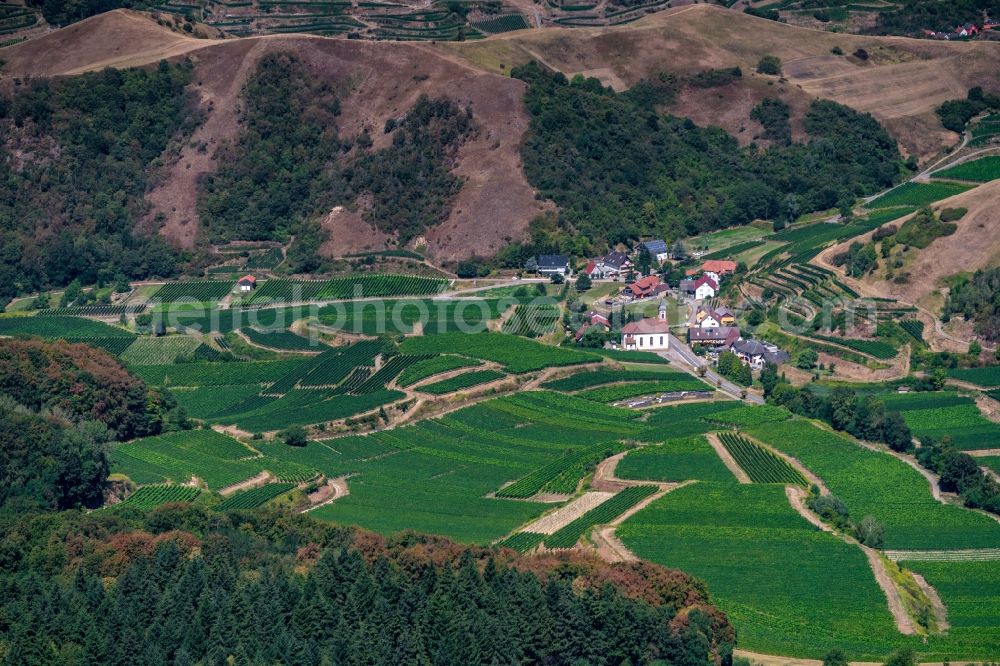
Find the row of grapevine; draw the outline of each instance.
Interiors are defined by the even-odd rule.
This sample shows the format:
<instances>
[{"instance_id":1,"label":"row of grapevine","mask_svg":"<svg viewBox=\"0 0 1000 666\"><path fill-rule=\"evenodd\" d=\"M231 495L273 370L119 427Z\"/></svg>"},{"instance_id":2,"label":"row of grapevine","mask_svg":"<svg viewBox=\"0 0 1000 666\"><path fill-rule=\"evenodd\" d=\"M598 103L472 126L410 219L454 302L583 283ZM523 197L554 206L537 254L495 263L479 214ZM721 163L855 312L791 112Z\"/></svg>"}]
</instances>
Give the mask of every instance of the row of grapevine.
<instances>
[{"instance_id":1,"label":"row of grapevine","mask_svg":"<svg viewBox=\"0 0 1000 666\"><path fill-rule=\"evenodd\" d=\"M87 337L79 337L74 336L64 338L67 342L84 344L103 349L109 353L115 355L120 355L126 351L133 343L136 339L135 337L115 336Z\"/></svg>"},{"instance_id":2,"label":"row of grapevine","mask_svg":"<svg viewBox=\"0 0 1000 666\"><path fill-rule=\"evenodd\" d=\"M545 546L552 549L569 548L573 547L585 533L596 525L607 524L637 504L658 491L658 487L651 485L643 485L626 488L610 499L600 504L544 539Z\"/></svg>"},{"instance_id":3,"label":"row of grapevine","mask_svg":"<svg viewBox=\"0 0 1000 666\"><path fill-rule=\"evenodd\" d=\"M540 533L524 531L513 534L497 544L499 546L513 549L521 553L527 552L538 546L546 536Z\"/></svg>"},{"instance_id":4,"label":"row of grapevine","mask_svg":"<svg viewBox=\"0 0 1000 666\"><path fill-rule=\"evenodd\" d=\"M537 337L554 331L560 315L558 306L548 304L541 305L517 305L512 317L503 324L503 333L528 337Z\"/></svg>"},{"instance_id":5,"label":"row of grapevine","mask_svg":"<svg viewBox=\"0 0 1000 666\"><path fill-rule=\"evenodd\" d=\"M754 483L772 483L802 485L806 485L806 480L798 471L781 458L741 436L734 433L725 432L719 434L719 438L723 445Z\"/></svg>"},{"instance_id":6,"label":"row of grapevine","mask_svg":"<svg viewBox=\"0 0 1000 666\"><path fill-rule=\"evenodd\" d=\"M562 474L565 470L582 464L584 461L603 458L614 448L606 443L600 443L592 446L580 448L549 463L533 471L512 484L500 489L495 492L496 497L513 498L528 498L540 492L544 487Z\"/></svg>"},{"instance_id":7,"label":"row of grapevine","mask_svg":"<svg viewBox=\"0 0 1000 666\"><path fill-rule=\"evenodd\" d=\"M379 370L373 374L363 383L351 390L352 393L359 394L371 393L383 389L401 373L407 368L419 362L432 358L433 355L401 355L394 356L387 360Z\"/></svg>"},{"instance_id":8,"label":"row of grapevine","mask_svg":"<svg viewBox=\"0 0 1000 666\"><path fill-rule=\"evenodd\" d=\"M114 506L132 508L143 510L149 510L167 503L180 502L190 502L197 498L200 493L199 489L195 487L176 485L150 485L140 487L124 501Z\"/></svg>"},{"instance_id":9,"label":"row of grapevine","mask_svg":"<svg viewBox=\"0 0 1000 666\"><path fill-rule=\"evenodd\" d=\"M272 269L277 267L284 259L283 251L279 248L271 248L262 253L254 255L248 258L245 264L245 269Z\"/></svg>"},{"instance_id":10,"label":"row of grapevine","mask_svg":"<svg viewBox=\"0 0 1000 666\"><path fill-rule=\"evenodd\" d=\"M62 307L57 307L40 310L36 315L41 317L48 316L76 316L109 317L141 313L146 308L146 304L130 305L121 304L117 305L103 304L95 304L91 305Z\"/></svg>"},{"instance_id":11,"label":"row of grapevine","mask_svg":"<svg viewBox=\"0 0 1000 666\"><path fill-rule=\"evenodd\" d=\"M284 482L286 483L270 483L245 491L233 494L214 508L219 511L244 510L256 508L294 488L294 483Z\"/></svg>"},{"instance_id":12,"label":"row of grapevine","mask_svg":"<svg viewBox=\"0 0 1000 666\"><path fill-rule=\"evenodd\" d=\"M202 302L220 299L228 295L233 285L231 281L189 281L185 282L176 282L164 284L150 298L167 303L180 300L192 300Z\"/></svg>"},{"instance_id":13,"label":"row of grapevine","mask_svg":"<svg viewBox=\"0 0 1000 666\"><path fill-rule=\"evenodd\" d=\"M476 370L457 375L447 379L420 386L419 391L436 395L441 395L499 380L505 376L503 372L488 369L486 370Z\"/></svg>"}]
</instances>

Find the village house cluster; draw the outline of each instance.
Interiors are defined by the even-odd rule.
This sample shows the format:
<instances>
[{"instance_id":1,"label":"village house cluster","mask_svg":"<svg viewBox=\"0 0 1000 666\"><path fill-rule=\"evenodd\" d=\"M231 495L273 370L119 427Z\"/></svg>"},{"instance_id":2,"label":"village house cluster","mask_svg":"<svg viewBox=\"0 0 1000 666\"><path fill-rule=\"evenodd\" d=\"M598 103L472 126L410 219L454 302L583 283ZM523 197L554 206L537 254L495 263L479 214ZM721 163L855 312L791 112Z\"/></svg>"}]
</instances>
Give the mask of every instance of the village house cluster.
<instances>
[{"instance_id":1,"label":"village house cluster","mask_svg":"<svg viewBox=\"0 0 1000 666\"><path fill-rule=\"evenodd\" d=\"M767 363L779 364L788 360L788 354L771 344L743 337L735 313L726 307L713 304L723 284L737 272L737 262L730 260L709 259L687 270L674 289L656 272L640 276L637 264L643 263L643 249L651 267L658 267L671 258L667 242L655 239L638 244L631 253L615 249L601 257L589 260L580 273L595 281L623 281L623 287L604 302L609 306L659 298L656 316L625 323L621 328L619 342L621 348L628 350L665 351L670 346L670 325L666 298L671 295L691 299L693 311L687 322L687 341L691 347L712 359L725 351L731 352L752 368L759 369ZM606 335L614 328L609 314L592 310L584 313L575 333L575 340L579 343L590 330L598 329ZM570 260L566 255L542 255L537 257L538 273L546 275L570 276L572 272Z\"/></svg>"}]
</instances>

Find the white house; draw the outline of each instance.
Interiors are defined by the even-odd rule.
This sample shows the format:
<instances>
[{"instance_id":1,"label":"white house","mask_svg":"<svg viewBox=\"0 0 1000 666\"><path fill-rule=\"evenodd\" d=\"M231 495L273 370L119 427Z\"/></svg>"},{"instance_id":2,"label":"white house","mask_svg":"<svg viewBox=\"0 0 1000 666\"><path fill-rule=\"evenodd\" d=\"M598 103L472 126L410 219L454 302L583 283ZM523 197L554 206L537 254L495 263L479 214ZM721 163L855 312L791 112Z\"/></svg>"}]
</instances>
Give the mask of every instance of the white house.
<instances>
[{"instance_id":1,"label":"white house","mask_svg":"<svg viewBox=\"0 0 1000 666\"><path fill-rule=\"evenodd\" d=\"M695 298L699 300L710 299L715 297L718 291L718 283L710 277L706 275L698 279L694 285L694 290Z\"/></svg>"},{"instance_id":2,"label":"white house","mask_svg":"<svg viewBox=\"0 0 1000 666\"><path fill-rule=\"evenodd\" d=\"M644 319L626 324L622 329L622 347L627 350L648 350L653 351L664 350L668 348L670 327L667 318L667 306L665 301L661 300L658 309L658 315L656 319Z\"/></svg>"}]
</instances>

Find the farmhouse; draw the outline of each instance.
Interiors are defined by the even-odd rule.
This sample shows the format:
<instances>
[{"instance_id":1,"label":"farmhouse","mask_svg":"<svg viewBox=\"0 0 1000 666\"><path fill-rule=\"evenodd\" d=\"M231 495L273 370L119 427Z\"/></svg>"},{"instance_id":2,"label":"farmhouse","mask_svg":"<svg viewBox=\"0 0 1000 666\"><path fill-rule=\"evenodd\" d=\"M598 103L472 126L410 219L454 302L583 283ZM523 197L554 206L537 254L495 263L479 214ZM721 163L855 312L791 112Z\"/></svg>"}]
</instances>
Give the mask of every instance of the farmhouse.
<instances>
[{"instance_id":1,"label":"farmhouse","mask_svg":"<svg viewBox=\"0 0 1000 666\"><path fill-rule=\"evenodd\" d=\"M600 272L602 277L606 277L615 278L627 272L632 268L632 264L627 254L622 252L612 251L603 257L597 262L596 269Z\"/></svg>"},{"instance_id":2,"label":"farmhouse","mask_svg":"<svg viewBox=\"0 0 1000 666\"><path fill-rule=\"evenodd\" d=\"M568 257L564 255L539 255L537 259L538 272L545 275L559 274L565 276L571 272L570 270Z\"/></svg>"},{"instance_id":3,"label":"farmhouse","mask_svg":"<svg viewBox=\"0 0 1000 666\"><path fill-rule=\"evenodd\" d=\"M251 275L245 275L238 280L237 285L240 292L245 293L252 291L256 288L256 278Z\"/></svg>"},{"instance_id":4,"label":"farmhouse","mask_svg":"<svg viewBox=\"0 0 1000 666\"><path fill-rule=\"evenodd\" d=\"M724 306L714 309L700 305L694 312L688 322L688 327L710 328L722 326L734 326L736 322L735 316L731 310Z\"/></svg>"},{"instance_id":5,"label":"farmhouse","mask_svg":"<svg viewBox=\"0 0 1000 666\"><path fill-rule=\"evenodd\" d=\"M661 300L658 309L658 315L656 319L644 319L626 324L622 329L622 345L624 349L629 350L643 349L648 350L664 350L668 348L669 342L669 324L667 320L667 306L665 301Z\"/></svg>"},{"instance_id":6,"label":"farmhouse","mask_svg":"<svg viewBox=\"0 0 1000 666\"><path fill-rule=\"evenodd\" d=\"M622 292L624 296L634 299L641 299L648 298L667 291L667 286L660 280L658 276L652 275L644 277L625 287Z\"/></svg>"},{"instance_id":7,"label":"farmhouse","mask_svg":"<svg viewBox=\"0 0 1000 666\"><path fill-rule=\"evenodd\" d=\"M772 344L753 340L738 339L731 347L732 352L745 363L756 369L763 367L765 363L772 363L776 365L789 361L789 354Z\"/></svg>"},{"instance_id":8,"label":"farmhouse","mask_svg":"<svg viewBox=\"0 0 1000 666\"><path fill-rule=\"evenodd\" d=\"M637 254L643 246L646 248L650 255L657 263L661 263L670 257L668 247L665 241L661 239L654 239L652 240L643 242L636 249Z\"/></svg>"},{"instance_id":9,"label":"farmhouse","mask_svg":"<svg viewBox=\"0 0 1000 666\"><path fill-rule=\"evenodd\" d=\"M688 337L690 345L710 345L727 349L740 339L741 335L739 328L727 326L705 328L695 327L689 328Z\"/></svg>"},{"instance_id":10,"label":"farmhouse","mask_svg":"<svg viewBox=\"0 0 1000 666\"><path fill-rule=\"evenodd\" d=\"M705 275L694 282L694 295L697 300L701 300L714 298L718 291L718 283L709 276Z\"/></svg>"}]
</instances>

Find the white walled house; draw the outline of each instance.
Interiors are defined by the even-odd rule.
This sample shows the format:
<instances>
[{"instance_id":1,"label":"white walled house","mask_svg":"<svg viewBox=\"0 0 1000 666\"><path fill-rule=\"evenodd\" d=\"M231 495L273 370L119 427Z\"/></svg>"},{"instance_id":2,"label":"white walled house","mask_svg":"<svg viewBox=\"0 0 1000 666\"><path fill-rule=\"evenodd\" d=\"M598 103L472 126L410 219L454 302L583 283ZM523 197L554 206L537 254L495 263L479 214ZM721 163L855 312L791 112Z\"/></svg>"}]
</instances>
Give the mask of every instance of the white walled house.
<instances>
[{"instance_id":1,"label":"white walled house","mask_svg":"<svg viewBox=\"0 0 1000 666\"><path fill-rule=\"evenodd\" d=\"M626 324L622 329L622 347L627 350L644 350L653 351L666 350L669 345L669 333L670 329L666 314L667 307L666 302L661 300L658 310L658 315L656 319L644 319Z\"/></svg>"},{"instance_id":2,"label":"white walled house","mask_svg":"<svg viewBox=\"0 0 1000 666\"><path fill-rule=\"evenodd\" d=\"M718 291L718 283L708 276L703 276L695 282L694 289L694 295L697 300L702 300L714 298Z\"/></svg>"}]
</instances>

